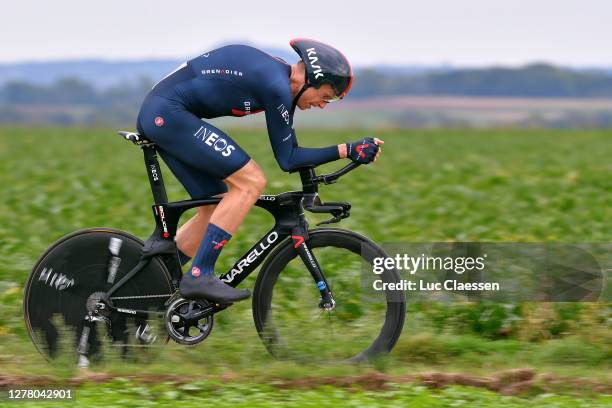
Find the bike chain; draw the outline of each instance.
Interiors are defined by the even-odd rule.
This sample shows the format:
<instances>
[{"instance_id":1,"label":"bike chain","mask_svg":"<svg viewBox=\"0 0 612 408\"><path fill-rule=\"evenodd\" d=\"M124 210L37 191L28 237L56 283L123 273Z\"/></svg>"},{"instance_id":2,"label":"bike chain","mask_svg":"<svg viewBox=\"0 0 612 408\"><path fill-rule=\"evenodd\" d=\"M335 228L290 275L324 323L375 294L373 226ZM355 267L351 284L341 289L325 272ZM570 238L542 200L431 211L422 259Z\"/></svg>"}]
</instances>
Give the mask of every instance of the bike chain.
<instances>
[{"instance_id":1,"label":"bike chain","mask_svg":"<svg viewBox=\"0 0 612 408\"><path fill-rule=\"evenodd\" d=\"M165 297L170 298L174 295L172 294L163 294L159 295L144 295L128 296L124 296L110 297L109 300L117 300L136 299L157 298L161 298ZM170 338L168 335L164 343L165 344L124 344L123 347L130 347L151 348L160 348L167 344ZM166 312L148 312L154 314L158 314L163 316Z\"/></svg>"},{"instance_id":2,"label":"bike chain","mask_svg":"<svg viewBox=\"0 0 612 408\"><path fill-rule=\"evenodd\" d=\"M161 295L150 295L130 296L111 297L108 299L112 300L116 300L135 299L154 298L169 297L174 296L171 294L165 294Z\"/></svg>"}]
</instances>

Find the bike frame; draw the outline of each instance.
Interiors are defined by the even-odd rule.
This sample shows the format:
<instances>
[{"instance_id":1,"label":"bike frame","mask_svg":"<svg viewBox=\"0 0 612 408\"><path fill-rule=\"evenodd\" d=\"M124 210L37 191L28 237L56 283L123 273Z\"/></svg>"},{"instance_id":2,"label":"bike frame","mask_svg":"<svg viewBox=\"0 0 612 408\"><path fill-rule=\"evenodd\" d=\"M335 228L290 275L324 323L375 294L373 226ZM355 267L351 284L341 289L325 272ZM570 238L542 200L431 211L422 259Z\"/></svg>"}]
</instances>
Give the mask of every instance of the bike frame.
<instances>
[{"instance_id":1,"label":"bike frame","mask_svg":"<svg viewBox=\"0 0 612 408\"><path fill-rule=\"evenodd\" d=\"M262 195L254 205L269 212L275 219L274 227L270 230L256 243L224 274L220 278L228 284L235 287L257 268L272 250L287 238L291 236L299 245L294 245L298 251L301 246L306 246L308 224L304 215L304 210L301 203L303 196L302 192L289 192L276 195ZM154 204L153 211L156 222L156 230L151 238L144 244L147 250L149 245L154 248L143 253L145 257L167 252L164 247L169 246L176 250L175 237L179 220L183 213L192 208L209 205L215 205L221 202L220 197L200 200L187 200L176 202ZM173 275L173 278L180 279L180 276Z\"/></svg>"},{"instance_id":2,"label":"bike frame","mask_svg":"<svg viewBox=\"0 0 612 408\"><path fill-rule=\"evenodd\" d=\"M329 285L318 262L308 245L308 223L304 214L305 209L319 213L331 213L334 217L325 223L337 222L349 216L350 204L345 202L337 202L322 204L318 198L317 183L322 182L328 184L333 183L339 177L357 166L350 165L332 175L317 176L312 167L299 170L303 187L303 191L292 191L274 195L262 195L254 205L269 212L275 219L275 225L237 261L220 279L234 288L250 275L276 247L290 237L293 241L293 246L309 271L321 295L321 306L326 305L333 308L334 302ZM139 144L143 150L145 163L155 203L152 207L156 225L156 229L144 245L141 258L135 267L116 283L111 288L106 294L111 308L120 313L144 315L145 311L126 310L114 308L110 300L111 296L130 279L143 270L154 256L167 256L165 262L170 271L175 294L182 275L175 238L180 217L188 210L197 207L218 204L222 198L214 198L168 202L155 144L144 141ZM215 305L217 309L223 309L228 305Z\"/></svg>"}]
</instances>

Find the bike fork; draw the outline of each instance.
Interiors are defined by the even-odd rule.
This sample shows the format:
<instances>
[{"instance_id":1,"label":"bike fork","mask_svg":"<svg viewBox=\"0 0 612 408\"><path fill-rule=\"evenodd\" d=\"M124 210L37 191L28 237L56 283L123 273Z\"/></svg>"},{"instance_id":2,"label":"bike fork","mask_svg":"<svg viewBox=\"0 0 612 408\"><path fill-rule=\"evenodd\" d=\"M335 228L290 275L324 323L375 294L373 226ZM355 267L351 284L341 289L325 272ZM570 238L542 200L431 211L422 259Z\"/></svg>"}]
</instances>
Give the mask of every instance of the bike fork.
<instances>
[{"instance_id":1,"label":"bike fork","mask_svg":"<svg viewBox=\"0 0 612 408\"><path fill-rule=\"evenodd\" d=\"M321 294L321 301L319 306L327 311L330 311L334 309L336 304L332 294L331 289L326 279L316 258L308 246L307 243L309 239L307 229L300 227L296 227L292 229L292 238L294 245L294 247L302 260L308 269L316 284Z\"/></svg>"}]
</instances>

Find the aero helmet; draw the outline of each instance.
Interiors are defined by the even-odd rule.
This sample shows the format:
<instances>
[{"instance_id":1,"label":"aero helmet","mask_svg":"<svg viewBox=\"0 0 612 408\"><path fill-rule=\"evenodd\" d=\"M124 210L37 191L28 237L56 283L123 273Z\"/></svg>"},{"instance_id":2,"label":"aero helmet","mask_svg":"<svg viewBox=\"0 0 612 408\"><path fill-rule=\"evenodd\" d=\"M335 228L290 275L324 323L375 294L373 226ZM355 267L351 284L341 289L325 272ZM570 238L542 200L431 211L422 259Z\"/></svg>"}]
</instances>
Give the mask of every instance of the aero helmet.
<instances>
[{"instance_id":1,"label":"aero helmet","mask_svg":"<svg viewBox=\"0 0 612 408\"><path fill-rule=\"evenodd\" d=\"M342 53L336 49L326 44L313 40L300 38L291 40L290 44L299 55L304 63L306 72L306 84L298 96L310 86L317 88L324 84L328 84L332 86L336 94L335 100L342 99L348 92L352 84L353 74L350 63Z\"/></svg>"}]
</instances>

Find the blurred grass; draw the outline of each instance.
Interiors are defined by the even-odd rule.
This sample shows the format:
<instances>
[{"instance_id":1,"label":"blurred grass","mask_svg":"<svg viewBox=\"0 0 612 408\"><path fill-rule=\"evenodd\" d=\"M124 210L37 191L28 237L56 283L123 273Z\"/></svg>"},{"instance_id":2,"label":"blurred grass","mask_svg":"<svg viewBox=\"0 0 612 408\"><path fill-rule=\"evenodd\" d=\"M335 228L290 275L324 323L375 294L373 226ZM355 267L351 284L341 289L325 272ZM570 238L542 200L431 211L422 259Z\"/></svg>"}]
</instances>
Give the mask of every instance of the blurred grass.
<instances>
[{"instance_id":1,"label":"blurred grass","mask_svg":"<svg viewBox=\"0 0 612 408\"><path fill-rule=\"evenodd\" d=\"M183 407L201 407L204 403L220 407L268 407L274 405L293 407L318 407L325 406L360 407L381 407L398 406L421 407L490 407L523 407L527 405L534 407L609 407L612 402L612 396L599 396L587 398L549 394L542 394L529 399L509 396L501 396L491 391L458 386L437 390L406 384L392 384L385 390L339 389L328 386L305 389L279 389L269 385L221 383L212 381L190 383L177 386L168 383L150 384L146 386L126 380L121 379L109 383L84 385L75 391L75 402L68 402L69 406L84 407L144 407L174 404L178 403ZM39 407L41 402L20 402L18 406L31 407ZM67 402L53 402L43 404L47 406L66 406Z\"/></svg>"},{"instance_id":2,"label":"blurred grass","mask_svg":"<svg viewBox=\"0 0 612 408\"><path fill-rule=\"evenodd\" d=\"M609 242L611 229L608 222L612 215L612 164L609 159L612 153L612 131L528 131L500 130L480 131L438 130L434 131L386 131L379 134L386 142L382 160L353 173L338 184L321 188L322 197L327 200L344 199L354 203L353 216L340 225L366 233L376 241L432 241L439 240ZM128 230L144 238L152 228L149 210L151 198L140 149L122 140L111 129L17 128L0 128L0 170L4 199L1 203L2 275L15 280L53 240L75 229L87 226L106 225ZM298 175L283 173L276 165L264 131L229 132L264 169L268 179L267 192L272 194L299 187ZM234 253L223 253L229 258L260 235L268 215L254 211L233 242ZM300 132L300 142L310 147L339 143L360 136L344 131L308 132ZM163 168L170 199L186 199L186 195L168 170ZM333 163L322 167L327 170L338 168L341 163Z\"/></svg>"},{"instance_id":3,"label":"blurred grass","mask_svg":"<svg viewBox=\"0 0 612 408\"><path fill-rule=\"evenodd\" d=\"M377 135L386 141L381 161L360 169L335 185L320 188L323 200L347 200L353 203L352 216L338 226L363 233L378 242L418 242L460 240L501 241L610 242L612 211L612 131L523 131L487 130L384 131ZM116 227L146 239L154 227L150 207L152 200L140 150L119 138L112 129L16 128L0 127L0 183L3 193L0 210L0 364L6 372L71 376L73 368L58 370L41 362L24 329L21 305L22 289L33 263L52 242L75 229L97 226ZM443 370L457 367L477 372L526 365L568 374L606 377L610 367L612 342L608 320L570 329L562 338L541 343L512 340L491 341L471 334L439 333L432 329L427 312L409 313L405 330L391 357L374 365L377 370L402 373L434 367ZM150 365L142 366L125 362L105 365L99 369L120 374L138 371L184 374L241 372L243 376L261 380L269 373L290 377L325 372L345 374L371 370L367 367L322 367L272 361L261 345L252 322L249 302L244 302L216 316L215 332L203 344L191 349L170 343ZM299 176L282 172L275 163L265 132L241 130L228 133L263 167L268 179L267 194L299 188ZM272 218L260 210L254 210L221 256L218 269L225 269L271 226ZM299 133L300 143L306 146L322 146L344 142L363 135L345 131L308 131ZM163 170L170 200L187 199L186 193L164 165ZM323 171L336 169L345 163L323 165ZM254 274L246 281L246 288L254 285ZM322 221L325 216L314 216L311 221Z\"/></svg>"}]
</instances>

